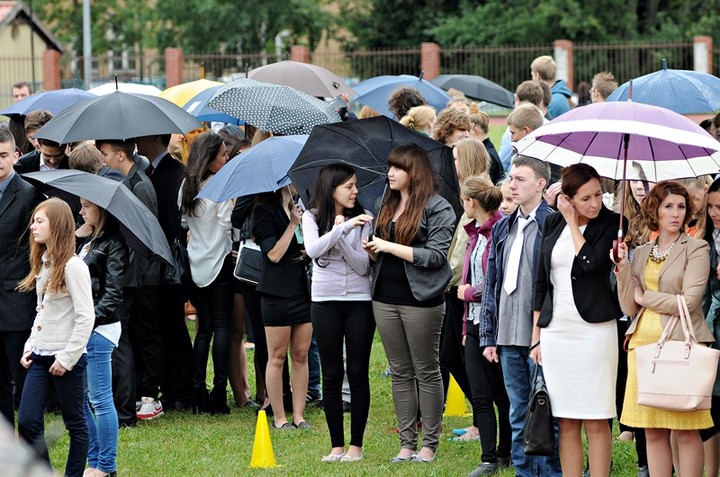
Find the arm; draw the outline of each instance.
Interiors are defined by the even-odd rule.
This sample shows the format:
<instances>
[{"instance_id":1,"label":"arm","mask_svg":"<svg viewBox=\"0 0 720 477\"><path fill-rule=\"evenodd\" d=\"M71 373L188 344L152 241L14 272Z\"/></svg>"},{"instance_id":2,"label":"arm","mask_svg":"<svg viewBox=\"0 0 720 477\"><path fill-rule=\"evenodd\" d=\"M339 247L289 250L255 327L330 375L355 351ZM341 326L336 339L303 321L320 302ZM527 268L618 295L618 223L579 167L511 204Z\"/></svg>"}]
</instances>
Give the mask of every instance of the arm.
<instances>
[{"instance_id":1,"label":"arm","mask_svg":"<svg viewBox=\"0 0 720 477\"><path fill-rule=\"evenodd\" d=\"M223 232L230 232L232 229L232 225L231 218L233 206L232 200L228 200L220 203L213 203L212 201L208 201L207 206L214 205L216 208L216 214L220 227Z\"/></svg>"},{"instance_id":2,"label":"arm","mask_svg":"<svg viewBox=\"0 0 720 477\"><path fill-rule=\"evenodd\" d=\"M291 219L278 238L272 215L272 206L262 206L257 208L254 215L253 232L262 251L272 263L278 263L284 256L294 236L295 228L299 225L301 213L298 206L291 215Z\"/></svg>"},{"instance_id":3,"label":"arm","mask_svg":"<svg viewBox=\"0 0 720 477\"><path fill-rule=\"evenodd\" d=\"M472 286L465 285L462 292L462 298L458 297L462 300L468 302L476 302L481 301L483 295L484 283L483 284Z\"/></svg>"},{"instance_id":4,"label":"arm","mask_svg":"<svg viewBox=\"0 0 720 477\"><path fill-rule=\"evenodd\" d=\"M336 223L329 232L321 236L319 234L319 227L316 221L316 217L312 211L308 211L303 215L302 224L303 234L305 249L309 257L315 259L326 254L346 235L355 227L351 221L347 221L340 224Z\"/></svg>"},{"instance_id":5,"label":"arm","mask_svg":"<svg viewBox=\"0 0 720 477\"><path fill-rule=\"evenodd\" d=\"M349 236L345 236L337 243L343 258L356 273L362 276L367 276L370 272L370 258L366 252L361 248L355 248L349 241ZM360 243L368 238L371 228L367 222L362 227L360 233L361 234Z\"/></svg>"},{"instance_id":6,"label":"arm","mask_svg":"<svg viewBox=\"0 0 720 477\"><path fill-rule=\"evenodd\" d=\"M256 196L245 196L237 198L231 214L231 220L232 226L238 229L242 229L247 219L252 214L253 204Z\"/></svg>"},{"instance_id":7,"label":"arm","mask_svg":"<svg viewBox=\"0 0 720 477\"><path fill-rule=\"evenodd\" d=\"M118 238L110 241L109 245L106 251L106 257L105 276L104 281L105 285L102 296L95 307L95 327L104 324L112 316L123 301L123 285L125 281L125 273L128 261L128 254L125 246Z\"/></svg>"},{"instance_id":8,"label":"arm","mask_svg":"<svg viewBox=\"0 0 720 477\"><path fill-rule=\"evenodd\" d=\"M635 290L636 284L633 276L635 264L630 264L627 259L628 255L628 251L627 244L623 242L618 247L619 260L614 268L614 272L616 276L618 297L622 312L633 319L641 307L635 300ZM609 250L611 258L614 251ZM637 270L638 273L642 273L642 270ZM637 258L637 249L635 255ZM638 264L637 268L641 267Z\"/></svg>"},{"instance_id":9,"label":"arm","mask_svg":"<svg viewBox=\"0 0 720 477\"><path fill-rule=\"evenodd\" d=\"M610 214L602 225L603 229L598 238L592 245L586 242L584 243L576 254L578 259L577 262L584 272L593 272L604 266L607 266L607 251L611 249L614 241L617 237L617 223L619 219L618 214ZM626 230L626 221L623 217L623 230Z\"/></svg>"},{"instance_id":10,"label":"arm","mask_svg":"<svg viewBox=\"0 0 720 477\"><path fill-rule=\"evenodd\" d=\"M480 347L493 347L493 352L496 345L496 335L497 325L495 295L495 289L497 280L496 255L496 234L494 229L492 235L493 244L490 248L490 254L488 260L487 270L485 276L483 295L478 333ZM493 361L490 357L486 356L489 360Z\"/></svg>"},{"instance_id":11,"label":"arm","mask_svg":"<svg viewBox=\"0 0 720 477\"><path fill-rule=\"evenodd\" d=\"M542 308L548 292L548 271L546 268L546 253L552 253L552 244L547 243L549 237L561 217L557 214L551 214L546 220L543 229L537 264L535 283L535 290L533 298L533 310L539 312ZM546 247L550 247L550 251L546 251Z\"/></svg>"},{"instance_id":12,"label":"arm","mask_svg":"<svg viewBox=\"0 0 720 477\"><path fill-rule=\"evenodd\" d=\"M66 265L65 275L68 294L72 297L74 316L74 321L72 333L64 349L57 354L55 364L59 364L66 370L71 370L83 354L93 328L94 320L94 310L89 271L86 265L80 261L75 261ZM57 374L51 370L56 375L61 375L65 372Z\"/></svg>"},{"instance_id":13,"label":"arm","mask_svg":"<svg viewBox=\"0 0 720 477\"><path fill-rule=\"evenodd\" d=\"M533 316L533 330L530 349L530 358L537 364L542 366L542 357L541 353L540 340L541 330L537 325L540 315L540 311L534 311Z\"/></svg>"}]
</instances>

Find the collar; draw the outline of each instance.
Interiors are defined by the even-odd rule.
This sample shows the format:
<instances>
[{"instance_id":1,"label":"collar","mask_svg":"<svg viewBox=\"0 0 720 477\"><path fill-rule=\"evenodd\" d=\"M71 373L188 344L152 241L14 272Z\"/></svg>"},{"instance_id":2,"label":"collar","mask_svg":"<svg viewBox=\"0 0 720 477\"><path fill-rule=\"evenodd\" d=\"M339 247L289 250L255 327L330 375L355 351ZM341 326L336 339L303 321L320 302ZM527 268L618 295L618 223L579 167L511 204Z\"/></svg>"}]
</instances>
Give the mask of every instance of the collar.
<instances>
[{"instance_id":1,"label":"collar","mask_svg":"<svg viewBox=\"0 0 720 477\"><path fill-rule=\"evenodd\" d=\"M40 159L40 165L39 170L45 170L43 169L50 170L54 170L59 169L60 162L62 162L63 161L58 162L58 165L54 167L54 168L47 165L44 160L44 155L41 153L39 153Z\"/></svg>"},{"instance_id":2,"label":"collar","mask_svg":"<svg viewBox=\"0 0 720 477\"><path fill-rule=\"evenodd\" d=\"M4 180L0 182L0 195L2 195L7 189L7 188L12 180L15 176L16 172L12 169L8 177Z\"/></svg>"},{"instance_id":3,"label":"collar","mask_svg":"<svg viewBox=\"0 0 720 477\"><path fill-rule=\"evenodd\" d=\"M539 208L542 203L542 199L535 208L526 216L523 215L520 207L517 208L518 212L517 214L518 218L523 218L531 220L534 220L537 214L537 212Z\"/></svg>"},{"instance_id":4,"label":"collar","mask_svg":"<svg viewBox=\"0 0 720 477\"><path fill-rule=\"evenodd\" d=\"M156 171L161 162L167 154L170 154L166 151L161 153L161 154L151 161L151 164Z\"/></svg>"}]
</instances>

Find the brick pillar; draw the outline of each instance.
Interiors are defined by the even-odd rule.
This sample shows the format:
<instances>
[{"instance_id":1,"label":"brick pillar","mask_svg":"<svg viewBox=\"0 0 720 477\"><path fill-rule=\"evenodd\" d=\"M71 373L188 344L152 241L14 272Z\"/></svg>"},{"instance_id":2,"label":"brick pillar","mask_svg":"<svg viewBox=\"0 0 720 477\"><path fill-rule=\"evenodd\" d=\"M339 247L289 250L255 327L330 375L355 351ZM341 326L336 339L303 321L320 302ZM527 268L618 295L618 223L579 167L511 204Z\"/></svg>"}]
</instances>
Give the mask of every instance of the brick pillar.
<instances>
[{"instance_id":1,"label":"brick pillar","mask_svg":"<svg viewBox=\"0 0 720 477\"><path fill-rule=\"evenodd\" d=\"M43 90L54 90L61 89L61 74L60 61L61 55L59 51L51 49L48 49L43 52Z\"/></svg>"},{"instance_id":2,"label":"brick pillar","mask_svg":"<svg viewBox=\"0 0 720 477\"><path fill-rule=\"evenodd\" d=\"M569 89L572 91L574 90L574 69L573 46L572 41L566 40L557 40L553 42L554 52L554 57L557 67L556 79L564 79Z\"/></svg>"},{"instance_id":3,"label":"brick pillar","mask_svg":"<svg viewBox=\"0 0 720 477\"><path fill-rule=\"evenodd\" d=\"M290 49L290 60L293 61L305 63L310 63L311 61L310 49L306 46L296 45L292 45Z\"/></svg>"},{"instance_id":4,"label":"brick pillar","mask_svg":"<svg viewBox=\"0 0 720 477\"><path fill-rule=\"evenodd\" d=\"M713 72L713 41L711 36L695 36L693 39L693 55L694 71L712 74Z\"/></svg>"},{"instance_id":5,"label":"brick pillar","mask_svg":"<svg viewBox=\"0 0 720 477\"><path fill-rule=\"evenodd\" d=\"M421 70L423 73L423 79L430 80L435 78L440 75L441 61L440 55L441 49L439 45L433 42L423 42L421 45Z\"/></svg>"},{"instance_id":6,"label":"brick pillar","mask_svg":"<svg viewBox=\"0 0 720 477\"><path fill-rule=\"evenodd\" d=\"M165 53L166 79L166 88L167 88L183 83L183 50L180 48L166 48Z\"/></svg>"}]
</instances>

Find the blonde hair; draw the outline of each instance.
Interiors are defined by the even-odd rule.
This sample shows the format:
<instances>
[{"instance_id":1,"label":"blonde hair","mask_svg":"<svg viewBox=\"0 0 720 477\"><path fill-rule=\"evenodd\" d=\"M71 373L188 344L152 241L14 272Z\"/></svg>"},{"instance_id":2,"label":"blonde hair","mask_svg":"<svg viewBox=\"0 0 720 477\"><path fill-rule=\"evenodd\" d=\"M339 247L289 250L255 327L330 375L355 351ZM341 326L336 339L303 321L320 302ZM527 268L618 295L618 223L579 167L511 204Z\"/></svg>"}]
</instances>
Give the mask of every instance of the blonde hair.
<instances>
[{"instance_id":1,"label":"blonde hair","mask_svg":"<svg viewBox=\"0 0 720 477\"><path fill-rule=\"evenodd\" d=\"M484 134L488 134L489 130L489 125L490 119L487 113L480 110L476 102L472 102L470 106L469 116L470 122L473 128L478 127L482 130Z\"/></svg>"},{"instance_id":2,"label":"blonde hair","mask_svg":"<svg viewBox=\"0 0 720 477\"><path fill-rule=\"evenodd\" d=\"M269 138L273 136L272 132L266 132L259 129L257 129L254 135L251 143L251 147L252 147Z\"/></svg>"},{"instance_id":3,"label":"blonde hair","mask_svg":"<svg viewBox=\"0 0 720 477\"><path fill-rule=\"evenodd\" d=\"M543 125L544 121L541 111L535 106L531 104L524 104L515 109L507 118L507 125L519 128L528 127L531 131L537 129Z\"/></svg>"},{"instance_id":4,"label":"blonde hair","mask_svg":"<svg viewBox=\"0 0 720 477\"><path fill-rule=\"evenodd\" d=\"M401 124L415 131L423 131L436 119L436 113L434 108L430 106L417 106L410 109L404 117L400 121Z\"/></svg>"},{"instance_id":5,"label":"blonde hair","mask_svg":"<svg viewBox=\"0 0 720 477\"><path fill-rule=\"evenodd\" d=\"M702 196L702 203L695 217L693 206L693 215L696 220L695 226L696 228L694 238L703 239L707 225L707 215L706 211L707 207L707 191L713 180L712 175L704 175L696 178L683 179L678 181L688 190L692 202L694 203L694 199L695 195L690 191L690 188L701 190Z\"/></svg>"},{"instance_id":6,"label":"blonde hair","mask_svg":"<svg viewBox=\"0 0 720 477\"><path fill-rule=\"evenodd\" d=\"M537 73L542 80L547 81L554 81L556 77L556 73L557 69L556 63L552 57L553 56L546 55L535 58L531 64L531 71Z\"/></svg>"},{"instance_id":7,"label":"blonde hair","mask_svg":"<svg viewBox=\"0 0 720 477\"><path fill-rule=\"evenodd\" d=\"M493 184L488 177L484 176L472 176L467 178L463 183L461 190L461 194L463 198L473 200L488 213L492 214L498 210L502 202L503 198L501 189Z\"/></svg>"},{"instance_id":8,"label":"blonde hair","mask_svg":"<svg viewBox=\"0 0 720 477\"><path fill-rule=\"evenodd\" d=\"M358 115L359 119L364 119L372 117L377 117L381 116L381 113L372 108L368 106L363 106L360 111Z\"/></svg>"},{"instance_id":9,"label":"blonde hair","mask_svg":"<svg viewBox=\"0 0 720 477\"><path fill-rule=\"evenodd\" d=\"M491 160L489 155L482 141L474 138L467 138L461 140L456 143L455 148L457 156L457 175L461 185L466 178L473 176L487 175Z\"/></svg>"},{"instance_id":10,"label":"blonde hair","mask_svg":"<svg viewBox=\"0 0 720 477\"><path fill-rule=\"evenodd\" d=\"M48 218L49 236L47 243L41 244L30 238L30 272L19 284L17 289L25 292L32 291L36 286L36 280L41 271L43 254L47 253L48 257L49 275L48 279L45 283L44 292L49 293L66 290L65 269L66 264L75 253L75 224L72 212L68 204L59 198L50 198L37 205L33 212L30 224L34 221L35 215L42 210Z\"/></svg>"}]
</instances>

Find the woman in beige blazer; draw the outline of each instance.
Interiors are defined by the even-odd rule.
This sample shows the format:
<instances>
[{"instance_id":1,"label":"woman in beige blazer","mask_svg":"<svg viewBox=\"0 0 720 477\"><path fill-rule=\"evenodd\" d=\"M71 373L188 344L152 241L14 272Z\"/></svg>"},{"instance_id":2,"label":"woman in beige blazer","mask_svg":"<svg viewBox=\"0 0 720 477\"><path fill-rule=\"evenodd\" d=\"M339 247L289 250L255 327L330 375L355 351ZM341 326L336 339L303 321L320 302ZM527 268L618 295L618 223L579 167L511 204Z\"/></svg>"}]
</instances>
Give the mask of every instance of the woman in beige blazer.
<instances>
[{"instance_id":1,"label":"woman in beige blazer","mask_svg":"<svg viewBox=\"0 0 720 477\"><path fill-rule=\"evenodd\" d=\"M706 242L689 237L684 231L691 214L689 208L691 204L688 191L678 182L665 181L657 184L642 204L643 219L649 229L660 232L657 239L636 249L632 264L627 262L627 244L621 244L615 270L621 307L633 320L628 330L628 377L621 423L646 429L649 470L653 477L670 477L672 472L670 430L678 443L679 464L678 473L684 477L700 477L703 472L703 448L698 430L713 426L709 411L676 412L638 405L634 349L639 346L656 342L670 317L678 313L676 295L682 294L687 301L695 334L699 342L708 343L715 340L705 322L701 306L709 272L709 246ZM682 330L678 327L670 339L684 340Z\"/></svg>"}]
</instances>

